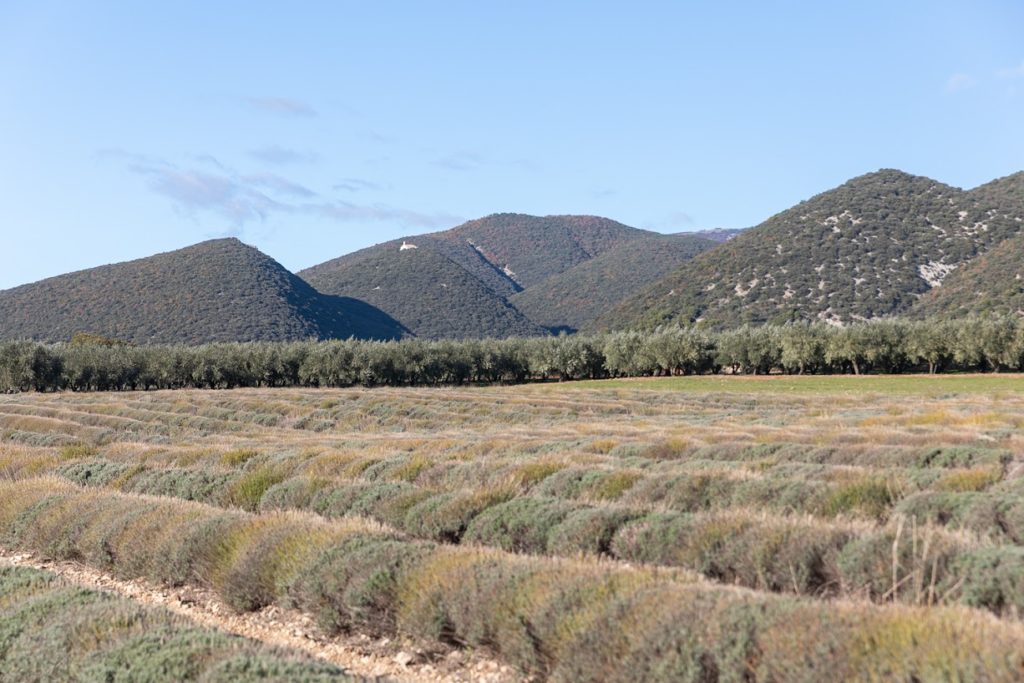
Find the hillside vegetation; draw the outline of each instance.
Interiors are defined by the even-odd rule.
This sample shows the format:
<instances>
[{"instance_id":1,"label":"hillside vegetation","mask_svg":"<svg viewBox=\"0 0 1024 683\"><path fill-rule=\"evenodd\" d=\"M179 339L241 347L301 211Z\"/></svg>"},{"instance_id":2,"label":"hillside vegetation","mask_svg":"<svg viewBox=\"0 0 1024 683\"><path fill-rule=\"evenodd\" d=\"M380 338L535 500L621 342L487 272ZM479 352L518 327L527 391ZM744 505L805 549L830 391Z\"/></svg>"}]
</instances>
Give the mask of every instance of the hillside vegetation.
<instances>
[{"instance_id":1,"label":"hillside vegetation","mask_svg":"<svg viewBox=\"0 0 1024 683\"><path fill-rule=\"evenodd\" d=\"M494 214L442 231L393 240L335 258L292 275L270 258L236 240L216 240L144 259L69 274L0 292L0 339L67 341L79 332L138 344L151 343L358 338L391 339L413 336L431 340L544 335L554 332L653 329L665 324L696 324L716 330L799 321L840 324L898 316L917 317L1019 314L1024 308L1020 266L1024 223L1024 171L967 191L891 169L862 175L769 218L755 228L662 235L594 216Z\"/></svg>"},{"instance_id":2,"label":"hillside vegetation","mask_svg":"<svg viewBox=\"0 0 1024 683\"><path fill-rule=\"evenodd\" d=\"M918 315L955 319L970 315L994 314L999 315L1013 314L1024 316L1024 234L1002 242L983 255L970 262L949 275L940 288L936 288L923 297L914 307L913 312Z\"/></svg>"},{"instance_id":3,"label":"hillside vegetation","mask_svg":"<svg viewBox=\"0 0 1024 683\"><path fill-rule=\"evenodd\" d=\"M917 316L941 316L954 319L973 314L1024 315L1024 236L1018 236L1000 242L989 251L954 271L943 281L942 286L934 289L918 301L913 311ZM970 193L986 211L995 212L1005 220L1015 220L1019 225L1024 219L1024 171L980 186Z\"/></svg>"},{"instance_id":4,"label":"hillside vegetation","mask_svg":"<svg viewBox=\"0 0 1024 683\"><path fill-rule=\"evenodd\" d=\"M454 228L437 234L438 238L451 242L469 244L497 269L511 271L510 277L522 288L528 288L631 240L654 233L630 227L609 219L593 216L548 216L540 217L505 212L470 221Z\"/></svg>"},{"instance_id":5,"label":"hillside vegetation","mask_svg":"<svg viewBox=\"0 0 1024 683\"><path fill-rule=\"evenodd\" d=\"M576 327L575 320L562 320L549 311L538 321L518 309L511 297L602 255L606 255L602 272L613 277L637 264L629 251L620 266L610 252L635 240L650 238L656 234L632 228L607 219L589 216L531 216L520 214L495 214L440 232L414 236L382 243L303 270L298 274L323 293L357 298L380 308L418 336L429 338L455 338L546 334L544 327ZM622 296L614 280L603 294L595 288L589 291L605 301ZM592 288L592 281L580 284Z\"/></svg>"},{"instance_id":6,"label":"hillside vegetation","mask_svg":"<svg viewBox=\"0 0 1024 683\"><path fill-rule=\"evenodd\" d=\"M922 294L941 284L948 274L1022 229L1018 204L1004 201L1015 192L1005 182L979 188L976 194L892 169L864 175L801 203L744 232L713 251L693 259L655 285L603 316L596 327L654 326L668 321L698 322L717 327L795 320L846 322L907 312Z\"/></svg>"},{"instance_id":7,"label":"hillside vegetation","mask_svg":"<svg viewBox=\"0 0 1024 683\"><path fill-rule=\"evenodd\" d=\"M591 323L626 299L652 284L690 259L716 246L717 242L694 235L681 234L644 236L618 245L591 259L585 261L568 270L553 276L511 297L510 302L530 319L539 324L552 329L565 328L576 330Z\"/></svg>"},{"instance_id":8,"label":"hillside vegetation","mask_svg":"<svg viewBox=\"0 0 1024 683\"><path fill-rule=\"evenodd\" d=\"M357 299L379 308L417 336L424 338L456 338L530 336L544 334L544 330L529 320L477 278L425 242L401 251L399 244L393 244L388 250L379 249L361 258L346 262L344 267L312 269L301 273L309 282L321 291Z\"/></svg>"},{"instance_id":9,"label":"hillside vegetation","mask_svg":"<svg viewBox=\"0 0 1024 683\"><path fill-rule=\"evenodd\" d=\"M358 300L322 295L269 257L235 239L210 240L187 248L133 261L79 271L0 292L0 339L30 339L65 342L80 331L136 343L238 341L274 341L357 337L387 339L403 336L403 328L382 312Z\"/></svg>"}]
</instances>

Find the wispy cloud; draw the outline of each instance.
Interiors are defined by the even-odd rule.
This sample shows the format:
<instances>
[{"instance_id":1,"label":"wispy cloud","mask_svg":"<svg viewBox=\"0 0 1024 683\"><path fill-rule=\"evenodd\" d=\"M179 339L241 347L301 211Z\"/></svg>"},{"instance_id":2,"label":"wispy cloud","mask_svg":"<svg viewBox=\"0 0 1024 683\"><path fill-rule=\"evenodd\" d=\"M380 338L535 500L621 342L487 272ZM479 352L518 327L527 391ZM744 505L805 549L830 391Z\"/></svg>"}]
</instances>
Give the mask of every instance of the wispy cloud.
<instances>
[{"instance_id":1,"label":"wispy cloud","mask_svg":"<svg viewBox=\"0 0 1024 683\"><path fill-rule=\"evenodd\" d=\"M265 162L278 165L282 165L300 163L308 163L316 161L319 157L316 153L308 151L300 151L276 145L268 145L263 147L251 150L247 153L252 157Z\"/></svg>"},{"instance_id":2,"label":"wispy cloud","mask_svg":"<svg viewBox=\"0 0 1024 683\"><path fill-rule=\"evenodd\" d=\"M1024 60L1018 66L1001 69L996 72L997 77L1004 79L1017 79L1024 78Z\"/></svg>"},{"instance_id":3,"label":"wispy cloud","mask_svg":"<svg viewBox=\"0 0 1024 683\"><path fill-rule=\"evenodd\" d=\"M232 225L239 226L251 220L265 220L268 215L282 206L252 185L223 175L208 173L192 169L179 169L166 165L157 166L134 164L129 169L145 177L151 190L171 200L176 209L188 215L193 215L199 212L212 212L228 219Z\"/></svg>"},{"instance_id":4,"label":"wispy cloud","mask_svg":"<svg viewBox=\"0 0 1024 683\"><path fill-rule=\"evenodd\" d=\"M272 173L241 174L221 164L214 157L206 155L193 159L203 165L183 168L163 160L118 150L106 150L100 156L123 160L131 172L143 178L151 191L170 200L175 210L185 215L212 214L226 219L230 225L226 234L238 235L245 224L254 221L263 222L275 215L308 215L343 223L385 222L420 228L448 227L462 222L462 218L445 212L427 212L381 204L359 204L343 201L316 201L318 193L298 183ZM377 188L376 184L358 179L344 179L348 185L361 189Z\"/></svg>"},{"instance_id":5,"label":"wispy cloud","mask_svg":"<svg viewBox=\"0 0 1024 683\"><path fill-rule=\"evenodd\" d=\"M945 85L945 89L947 93L955 93L973 87L976 83L975 79L970 75L963 73L955 73L948 78Z\"/></svg>"},{"instance_id":6,"label":"wispy cloud","mask_svg":"<svg viewBox=\"0 0 1024 683\"><path fill-rule=\"evenodd\" d=\"M356 178L344 178L332 186L332 189L352 192L356 192L366 190L379 190L383 187L377 183L362 179Z\"/></svg>"},{"instance_id":7,"label":"wispy cloud","mask_svg":"<svg viewBox=\"0 0 1024 683\"><path fill-rule=\"evenodd\" d=\"M537 164L527 159L506 159L490 157L477 151L460 151L435 157L430 163L435 166L454 171L471 171L486 167L512 167L525 170L533 170L537 169Z\"/></svg>"},{"instance_id":8,"label":"wispy cloud","mask_svg":"<svg viewBox=\"0 0 1024 683\"><path fill-rule=\"evenodd\" d=\"M243 100L254 108L268 112L286 116L301 117L312 117L318 115L314 108L306 103L295 99L280 97L250 97Z\"/></svg>"},{"instance_id":9,"label":"wispy cloud","mask_svg":"<svg viewBox=\"0 0 1024 683\"><path fill-rule=\"evenodd\" d=\"M240 180L245 183L253 187L257 187L266 189L278 194L304 198L309 198L317 196L317 193L299 184L274 174L266 173L260 173L241 176Z\"/></svg>"},{"instance_id":10,"label":"wispy cloud","mask_svg":"<svg viewBox=\"0 0 1024 683\"><path fill-rule=\"evenodd\" d=\"M432 163L437 166L450 170L463 171L475 170L486 162L480 154L473 152L460 152L451 154L435 159Z\"/></svg>"}]
</instances>

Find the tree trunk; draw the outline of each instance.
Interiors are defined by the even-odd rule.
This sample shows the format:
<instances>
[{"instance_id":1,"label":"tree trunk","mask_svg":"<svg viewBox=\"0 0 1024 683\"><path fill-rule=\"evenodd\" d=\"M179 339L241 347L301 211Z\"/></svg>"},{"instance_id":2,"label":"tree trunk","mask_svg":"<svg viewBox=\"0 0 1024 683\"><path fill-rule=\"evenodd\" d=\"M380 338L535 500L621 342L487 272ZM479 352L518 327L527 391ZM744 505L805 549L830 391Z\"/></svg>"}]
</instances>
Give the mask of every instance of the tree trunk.
<instances>
[{"instance_id":1,"label":"tree trunk","mask_svg":"<svg viewBox=\"0 0 1024 683\"><path fill-rule=\"evenodd\" d=\"M855 375L860 375L859 366L857 361L852 359L852 363Z\"/></svg>"}]
</instances>

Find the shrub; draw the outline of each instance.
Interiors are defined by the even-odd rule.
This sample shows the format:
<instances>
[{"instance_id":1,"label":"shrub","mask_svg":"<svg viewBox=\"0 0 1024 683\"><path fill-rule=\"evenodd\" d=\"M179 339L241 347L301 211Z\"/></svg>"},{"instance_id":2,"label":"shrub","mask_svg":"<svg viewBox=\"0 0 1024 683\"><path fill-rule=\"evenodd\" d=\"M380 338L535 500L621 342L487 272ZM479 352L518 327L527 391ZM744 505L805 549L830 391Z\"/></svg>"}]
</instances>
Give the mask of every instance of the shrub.
<instances>
[{"instance_id":1,"label":"shrub","mask_svg":"<svg viewBox=\"0 0 1024 683\"><path fill-rule=\"evenodd\" d=\"M228 604L240 611L254 610L271 604L286 593L298 574L302 570L337 539L337 533L332 533L327 527L310 525L308 520L281 515L276 515L268 519L261 518L258 523L249 523L239 539L237 548L233 549L230 565L223 569L223 580L216 588Z\"/></svg>"},{"instance_id":2,"label":"shrub","mask_svg":"<svg viewBox=\"0 0 1024 683\"><path fill-rule=\"evenodd\" d=\"M578 553L593 554L609 554L612 540L618 529L641 513L611 508L596 507L578 509L570 513L559 523L552 528L548 535L547 549L549 553L560 555L573 555Z\"/></svg>"},{"instance_id":3,"label":"shrub","mask_svg":"<svg viewBox=\"0 0 1024 683\"><path fill-rule=\"evenodd\" d=\"M636 471L614 471L596 481L587 492L589 496L597 500L617 500L639 480L643 477L643 473Z\"/></svg>"},{"instance_id":4,"label":"shrub","mask_svg":"<svg viewBox=\"0 0 1024 683\"><path fill-rule=\"evenodd\" d=\"M851 513L879 519L884 518L889 512L892 505L898 497L891 482L873 478L866 478L840 485L830 492L819 505L821 513L828 516Z\"/></svg>"},{"instance_id":5,"label":"shrub","mask_svg":"<svg viewBox=\"0 0 1024 683\"><path fill-rule=\"evenodd\" d=\"M504 488L496 488L479 491L446 493L435 495L419 502L408 510L400 526L413 536L451 543L457 543L461 541L471 521L483 511L507 501L513 497L513 490Z\"/></svg>"},{"instance_id":6,"label":"shrub","mask_svg":"<svg viewBox=\"0 0 1024 683\"><path fill-rule=\"evenodd\" d=\"M935 488L940 491L961 492L973 492L985 490L1000 480L1002 474L999 469L992 467L978 467L967 470L949 473L937 482Z\"/></svg>"},{"instance_id":7,"label":"shrub","mask_svg":"<svg viewBox=\"0 0 1024 683\"><path fill-rule=\"evenodd\" d=\"M0 602L5 608L0 614L0 679L15 681L69 680L153 683L169 680L238 681L337 681L344 675L337 667L195 625L164 610L140 607L131 601L105 593L67 586L49 573L23 568L0 567Z\"/></svg>"},{"instance_id":8,"label":"shrub","mask_svg":"<svg viewBox=\"0 0 1024 683\"><path fill-rule=\"evenodd\" d=\"M231 467L237 467L243 465L260 454L254 449L241 448L228 451L223 453L220 458L222 464Z\"/></svg>"},{"instance_id":9,"label":"shrub","mask_svg":"<svg viewBox=\"0 0 1024 683\"><path fill-rule=\"evenodd\" d=\"M940 590L964 605L985 609L998 614L1019 618L1024 612L1024 548L1013 546L999 546L979 549L959 554L950 564Z\"/></svg>"},{"instance_id":10,"label":"shrub","mask_svg":"<svg viewBox=\"0 0 1024 683\"><path fill-rule=\"evenodd\" d=\"M262 465L252 470L246 472L232 482L226 491L225 502L249 511L254 511L258 509L260 501L267 490L284 480L285 475L270 466Z\"/></svg>"},{"instance_id":11,"label":"shrub","mask_svg":"<svg viewBox=\"0 0 1024 683\"><path fill-rule=\"evenodd\" d=\"M463 538L464 542L479 543L514 552L527 553L544 553L547 547L548 537L554 527L563 521L575 508L570 504L560 500L525 497L520 497L486 509L471 522Z\"/></svg>"},{"instance_id":12,"label":"shrub","mask_svg":"<svg viewBox=\"0 0 1024 683\"><path fill-rule=\"evenodd\" d=\"M396 622L399 579L407 569L429 555L434 548L429 544L403 542L384 536L373 538L353 538L322 554L308 567L291 592L292 600L297 606L313 615L319 626L328 633L347 632L358 629L377 635L392 633L396 630Z\"/></svg>"},{"instance_id":13,"label":"shrub","mask_svg":"<svg viewBox=\"0 0 1024 683\"><path fill-rule=\"evenodd\" d=\"M60 450L60 457L65 460L79 459L92 457L96 454L97 450L94 446L82 443L74 443L63 446Z\"/></svg>"}]
</instances>

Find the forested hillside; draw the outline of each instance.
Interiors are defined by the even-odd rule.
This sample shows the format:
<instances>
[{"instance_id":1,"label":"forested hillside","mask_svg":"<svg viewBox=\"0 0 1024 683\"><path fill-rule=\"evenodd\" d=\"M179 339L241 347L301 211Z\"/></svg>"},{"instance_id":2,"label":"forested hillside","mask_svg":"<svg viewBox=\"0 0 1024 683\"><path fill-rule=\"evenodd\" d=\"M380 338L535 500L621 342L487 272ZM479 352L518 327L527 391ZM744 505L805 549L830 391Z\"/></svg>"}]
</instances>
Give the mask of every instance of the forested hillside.
<instances>
[{"instance_id":1,"label":"forested hillside","mask_svg":"<svg viewBox=\"0 0 1024 683\"><path fill-rule=\"evenodd\" d=\"M0 339L29 339L64 342L80 331L135 343L237 341L275 341L358 337L363 338L392 339L405 334L400 325L380 311L361 301L321 294L266 255L234 239L220 239L143 259L79 271L0 292Z\"/></svg>"},{"instance_id":2,"label":"forested hillside","mask_svg":"<svg viewBox=\"0 0 1024 683\"><path fill-rule=\"evenodd\" d=\"M510 302L533 321L552 329L564 328L575 330L588 325L623 301L661 278L692 258L717 246L717 242L692 234L650 235L623 243L562 273L553 276L511 297Z\"/></svg>"},{"instance_id":3,"label":"forested hillside","mask_svg":"<svg viewBox=\"0 0 1024 683\"><path fill-rule=\"evenodd\" d=\"M913 309L915 315L955 318L975 314L1011 314L1024 315L1024 234L1002 242L986 253L950 274L940 287L936 288L920 299Z\"/></svg>"},{"instance_id":4,"label":"forested hillside","mask_svg":"<svg viewBox=\"0 0 1024 683\"><path fill-rule=\"evenodd\" d=\"M541 217L506 213L492 215L465 223L450 230L437 234L440 239L470 244L492 264L500 269L509 271L509 276L522 288L528 288L626 242L654 233L630 227L609 219L593 216L547 216Z\"/></svg>"},{"instance_id":5,"label":"forested hillside","mask_svg":"<svg viewBox=\"0 0 1024 683\"><path fill-rule=\"evenodd\" d=\"M968 191L895 170L884 170L860 176L787 209L753 228L662 235L595 216L494 214L442 231L388 241L322 263L293 275L268 256L234 239L214 240L148 258L71 273L0 292L0 339L64 341L81 332L138 344L149 343L359 338L394 339L409 336L437 339L531 336L575 330L650 329L668 323L724 329L754 324L814 321L841 324L900 315L919 317L1024 314L1024 172L1000 178Z\"/></svg>"},{"instance_id":6,"label":"forested hillside","mask_svg":"<svg viewBox=\"0 0 1024 683\"><path fill-rule=\"evenodd\" d=\"M418 241L416 248L401 249L400 244L391 244L389 250L379 249L336 269L318 268L302 272L308 281L320 291L359 299L382 310L416 335L427 339L526 336L544 334L544 330L532 322L462 267L442 254L427 243Z\"/></svg>"},{"instance_id":7,"label":"forested hillside","mask_svg":"<svg viewBox=\"0 0 1024 683\"><path fill-rule=\"evenodd\" d=\"M560 311L545 311L541 322L518 310L513 298L525 289L538 286L596 258L607 255L600 272L611 278L608 292L601 293L592 281L580 283L587 291L573 295L577 300L590 295L601 297L593 303L603 311L611 299L619 300L627 293L615 284L625 270L637 268L636 260L627 253L622 264L616 263L615 250L636 240L652 238L658 234L629 227L608 219L589 216L531 216L520 214L495 214L440 232L392 240L326 262L302 271L298 274L322 292L362 299L388 313L417 335L429 338L451 338L545 334L544 327L563 328L577 326L578 317L560 318ZM651 270L643 265L639 277ZM636 273L623 277L634 282Z\"/></svg>"},{"instance_id":8,"label":"forested hillside","mask_svg":"<svg viewBox=\"0 0 1024 683\"><path fill-rule=\"evenodd\" d=\"M1011 314L1024 315L1024 234L1000 242L989 251L954 271L943 281L942 286L934 289L920 299L913 309L914 315L927 316L960 317L973 314ZM986 213L1006 221L1015 221L1024 228L1024 172L995 180L972 190L969 194Z\"/></svg>"},{"instance_id":9,"label":"forested hillside","mask_svg":"<svg viewBox=\"0 0 1024 683\"><path fill-rule=\"evenodd\" d=\"M929 179L893 170L884 170L861 176L772 217L708 253L694 259L648 289L602 317L596 328L648 327L671 321L701 321L714 327L795 320L822 320L840 323L904 313L924 294L941 284L949 273L1022 230L1017 205L1006 200L1015 193L1007 182L979 188L976 195Z\"/></svg>"}]
</instances>

